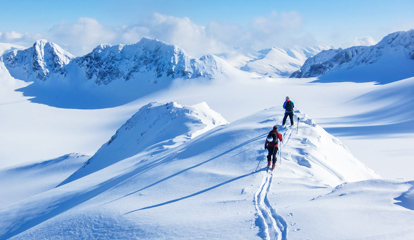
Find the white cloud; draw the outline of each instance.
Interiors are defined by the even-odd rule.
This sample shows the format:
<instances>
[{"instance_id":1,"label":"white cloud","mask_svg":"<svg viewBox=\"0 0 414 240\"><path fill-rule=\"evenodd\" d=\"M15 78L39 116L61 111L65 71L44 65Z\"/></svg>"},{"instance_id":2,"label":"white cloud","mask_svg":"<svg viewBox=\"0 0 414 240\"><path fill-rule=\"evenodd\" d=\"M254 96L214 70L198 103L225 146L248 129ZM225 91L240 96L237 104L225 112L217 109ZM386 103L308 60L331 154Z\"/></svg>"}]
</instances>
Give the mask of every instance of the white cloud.
<instances>
[{"instance_id":1,"label":"white cloud","mask_svg":"<svg viewBox=\"0 0 414 240\"><path fill-rule=\"evenodd\" d=\"M200 57L206 54L228 53L236 48L259 50L276 46L295 45L313 45L313 36L302 32L303 18L296 12L277 12L273 11L268 16L258 17L251 22L250 26L243 28L239 25L216 22L211 22L206 26L197 25L188 18L182 18L155 13L148 18L137 23L111 28L103 25L95 19L83 17L74 22L63 22L51 27L44 35L40 34L27 35L16 33L0 34L0 39L17 39L33 42L40 38L44 38L56 43L71 53L78 56L88 53L94 48L100 44L106 43L114 45L119 44L132 44L137 42L143 37L155 38L170 44L176 45L183 49L190 55L194 57ZM36 40L32 38L38 36Z\"/></svg>"},{"instance_id":2,"label":"white cloud","mask_svg":"<svg viewBox=\"0 0 414 240\"><path fill-rule=\"evenodd\" d=\"M252 27L255 32L267 34L271 36L285 32L285 31L290 32L296 31L298 29L302 26L302 17L296 12L287 12L279 13L275 11L272 11L269 16L265 17L258 17L253 20L253 25Z\"/></svg>"},{"instance_id":3,"label":"white cloud","mask_svg":"<svg viewBox=\"0 0 414 240\"><path fill-rule=\"evenodd\" d=\"M200 57L206 54L216 54L229 52L235 47L240 47L244 49L253 48L257 50L271 47L298 44L305 45L314 43L309 43L309 39L314 40L311 36L304 34L301 30L303 22L302 17L296 12L271 12L267 17L259 17L253 20L249 28L243 30L240 26L233 24L225 24L218 22L211 22L206 26L201 26L194 23L188 18L180 18L172 16L168 16L157 13L135 24L126 25L112 29L104 26L94 19L88 18L81 18L77 21L73 23L62 23L51 28L49 32L50 40L62 45L70 52L76 55L84 54L91 51L94 47L102 43L117 44L132 44L138 42L142 37L146 37L158 39L167 43L176 45L183 49L190 55L194 57Z\"/></svg>"},{"instance_id":4,"label":"white cloud","mask_svg":"<svg viewBox=\"0 0 414 240\"><path fill-rule=\"evenodd\" d=\"M363 37L358 37L354 39L352 45L355 46L369 46L377 44L377 42L370 36L365 36Z\"/></svg>"},{"instance_id":5,"label":"white cloud","mask_svg":"<svg viewBox=\"0 0 414 240\"><path fill-rule=\"evenodd\" d=\"M32 46L35 41L42 38L42 34L37 33L31 34L33 33L21 33L13 31L9 32L0 32L0 42L12 43L26 47Z\"/></svg>"},{"instance_id":6,"label":"white cloud","mask_svg":"<svg viewBox=\"0 0 414 240\"><path fill-rule=\"evenodd\" d=\"M98 45L104 43L112 43L116 36L116 32L112 29L106 27L101 24L96 20L91 18L82 17L73 23L69 23L63 22L58 25L54 26L49 30L48 35L49 40L53 41L66 48L70 52L76 55L84 54L88 52Z\"/></svg>"},{"instance_id":7,"label":"white cloud","mask_svg":"<svg viewBox=\"0 0 414 240\"><path fill-rule=\"evenodd\" d=\"M345 39L341 41L336 40L336 42L341 42L335 47L339 47L344 49L356 46L371 46L376 44L379 43L372 38L374 37L368 36L364 36L362 37L358 37L351 39Z\"/></svg>"},{"instance_id":8,"label":"white cloud","mask_svg":"<svg viewBox=\"0 0 414 240\"><path fill-rule=\"evenodd\" d=\"M258 17L253 20L251 28L248 33L249 37L248 42L254 46L255 48L259 49L277 46L286 46L302 44L307 41L308 37L304 38L304 33L302 29L303 21L301 15L296 12L285 12L279 13L275 11L272 11L269 16L263 17Z\"/></svg>"},{"instance_id":9,"label":"white cloud","mask_svg":"<svg viewBox=\"0 0 414 240\"><path fill-rule=\"evenodd\" d=\"M189 18L179 18L171 16L167 16L156 13L149 18L135 25L124 27L121 34L122 38L119 40L128 43L134 43L143 37L155 38L170 44L177 45L191 55L198 57L207 53L219 53L226 47L219 38L218 39L207 30L206 27L194 24Z\"/></svg>"}]
</instances>

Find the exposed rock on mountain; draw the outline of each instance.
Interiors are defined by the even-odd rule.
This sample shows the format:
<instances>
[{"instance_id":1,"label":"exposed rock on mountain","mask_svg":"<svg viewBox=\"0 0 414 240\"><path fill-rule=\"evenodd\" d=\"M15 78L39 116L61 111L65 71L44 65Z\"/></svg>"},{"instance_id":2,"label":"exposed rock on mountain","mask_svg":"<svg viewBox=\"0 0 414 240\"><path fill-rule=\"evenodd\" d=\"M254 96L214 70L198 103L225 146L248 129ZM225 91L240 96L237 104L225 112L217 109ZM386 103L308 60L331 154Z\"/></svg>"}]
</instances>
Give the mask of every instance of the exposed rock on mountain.
<instances>
[{"instance_id":1,"label":"exposed rock on mountain","mask_svg":"<svg viewBox=\"0 0 414 240\"><path fill-rule=\"evenodd\" d=\"M32 47L25 50L15 50L5 53L2 58L11 75L19 79L31 81L37 79L37 80L46 81L53 73L55 77L61 77L67 74L65 67L74 57L74 56L64 50L56 44L43 40L38 40Z\"/></svg>"},{"instance_id":2,"label":"exposed rock on mountain","mask_svg":"<svg viewBox=\"0 0 414 240\"><path fill-rule=\"evenodd\" d=\"M333 49L323 51L313 57L309 58L304 64L299 71L293 73L290 77L303 78L314 77L341 72L343 78L348 78L347 81L361 77L368 79L368 81L389 82L394 80L393 75L397 80L409 77L414 76L414 29L406 32L399 32L393 33L385 37L377 44L373 46L359 46L346 49ZM352 70L353 74L347 73L346 70ZM381 79L382 75L389 80ZM369 77L376 74L376 78Z\"/></svg>"},{"instance_id":3,"label":"exposed rock on mountain","mask_svg":"<svg viewBox=\"0 0 414 240\"><path fill-rule=\"evenodd\" d=\"M84 56L75 58L71 55L55 44L44 40L39 40L31 48L24 50L15 50L3 55L3 59L12 76L16 78L30 81L66 78L70 82L74 79L93 80L96 85L106 85L115 80L119 80L128 81L134 79L147 78L160 78L164 77L169 79L180 78L212 77L213 74L226 72L225 68L231 68L226 62L214 56L205 56L198 60L190 57L182 50L176 46L166 44L160 41L143 38L139 43L131 45L118 45L114 46L106 45L101 45L97 47L90 53Z\"/></svg>"},{"instance_id":4,"label":"exposed rock on mountain","mask_svg":"<svg viewBox=\"0 0 414 240\"><path fill-rule=\"evenodd\" d=\"M132 45L119 45L115 46L101 45L96 48L90 53L82 57L76 59L75 61L79 68L84 69L87 79L94 79L96 84L107 84L116 79L130 80L135 77L145 75L149 75L156 78L164 77L175 78L183 77L184 78L193 78L203 76L211 76L201 69L205 63L203 59L199 60L193 59L186 55L184 51L173 45L168 45L156 40L144 39L137 43Z\"/></svg>"}]
</instances>

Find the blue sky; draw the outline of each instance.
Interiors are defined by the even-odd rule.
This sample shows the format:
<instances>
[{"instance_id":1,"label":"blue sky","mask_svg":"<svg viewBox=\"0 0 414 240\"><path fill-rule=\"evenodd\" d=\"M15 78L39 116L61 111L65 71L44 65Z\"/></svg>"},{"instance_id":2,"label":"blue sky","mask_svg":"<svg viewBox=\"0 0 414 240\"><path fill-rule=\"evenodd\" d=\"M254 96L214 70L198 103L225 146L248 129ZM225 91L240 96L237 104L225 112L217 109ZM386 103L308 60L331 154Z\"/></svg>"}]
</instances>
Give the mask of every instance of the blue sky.
<instances>
[{"instance_id":1,"label":"blue sky","mask_svg":"<svg viewBox=\"0 0 414 240\"><path fill-rule=\"evenodd\" d=\"M334 1L302 0L258 0L254 1L216 0L194 0L190 1L178 0L173 1L161 0L144 1L140 0L102 0L98 1L82 0L61 1L57 0L20 0L10 1L0 1L3 10L0 16L0 42L8 42L28 46L38 39L44 38L56 43L75 55L85 54L101 43L118 44L131 44L137 42L143 37L156 38L171 44L176 44L192 55L199 56L208 53L217 53L229 51L234 47L261 49L278 46L300 45L304 46L315 45L327 45L338 47L373 44L389 33L397 31L405 31L414 28L414 0L408 0L338 0Z\"/></svg>"}]
</instances>

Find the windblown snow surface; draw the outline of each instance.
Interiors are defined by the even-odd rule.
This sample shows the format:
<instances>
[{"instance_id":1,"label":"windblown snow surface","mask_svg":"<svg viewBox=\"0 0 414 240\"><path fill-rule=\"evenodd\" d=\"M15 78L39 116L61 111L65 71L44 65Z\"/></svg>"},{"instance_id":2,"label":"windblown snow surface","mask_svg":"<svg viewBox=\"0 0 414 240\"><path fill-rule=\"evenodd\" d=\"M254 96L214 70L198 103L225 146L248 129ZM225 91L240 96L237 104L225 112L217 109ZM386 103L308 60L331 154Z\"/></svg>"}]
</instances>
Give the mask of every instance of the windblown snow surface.
<instances>
[{"instance_id":1,"label":"windblown snow surface","mask_svg":"<svg viewBox=\"0 0 414 240\"><path fill-rule=\"evenodd\" d=\"M15 90L32 84L12 77L2 61L0 63L0 239L316 239L413 239L414 208L413 155L414 77L408 78L382 85L351 82L315 83L316 78L302 79L272 78L229 68L220 76L214 75L212 79L172 79L167 88L158 90L125 105L114 104L112 108L89 109L81 104L92 105L79 98L75 104L62 101L62 105L82 106L78 108L58 108L53 102L60 92L47 95L39 102ZM265 137L275 124L283 136L274 175L265 172L267 152L264 148ZM295 103L295 125L282 127L283 110L281 106L287 94ZM129 87L118 82L115 88L131 95ZM98 94L95 99L109 100ZM110 91L111 82L104 91Z\"/></svg>"},{"instance_id":2,"label":"windblown snow surface","mask_svg":"<svg viewBox=\"0 0 414 240\"><path fill-rule=\"evenodd\" d=\"M80 169L89 172L65 182L56 187L1 209L0 238L25 239L192 239L385 239L391 238L408 239L414 233L410 225L414 219L412 212L412 194L413 182L394 182L381 180L377 174L353 157L340 141L326 132L305 114L297 111L295 115L300 118L299 124L292 127L278 127L284 138L278 157L278 166L273 176L266 172L264 141L268 131L276 123L280 123L283 113L278 107L267 109L229 124L221 125L226 122L216 121L217 127L194 138L188 138L194 129L200 129L200 121L194 121L201 112L187 110L187 116L181 115L182 106L173 103L145 106L117 131L116 138L112 138ZM173 128L167 134L169 139L182 139L174 144L169 140L151 145L152 140L157 133L142 135L138 142L130 134L142 130L141 126L151 122L151 129L164 130L165 119L154 115L172 111L167 120ZM106 158L98 153L110 148L112 143L126 148L124 153L132 156L117 160L116 149ZM100 159L114 162L105 168L92 163ZM144 142L143 149L137 153L131 144L140 149L140 142ZM148 119L139 118L143 110L148 112ZM190 129L183 134L182 128ZM177 117L182 120L174 122Z\"/></svg>"}]
</instances>

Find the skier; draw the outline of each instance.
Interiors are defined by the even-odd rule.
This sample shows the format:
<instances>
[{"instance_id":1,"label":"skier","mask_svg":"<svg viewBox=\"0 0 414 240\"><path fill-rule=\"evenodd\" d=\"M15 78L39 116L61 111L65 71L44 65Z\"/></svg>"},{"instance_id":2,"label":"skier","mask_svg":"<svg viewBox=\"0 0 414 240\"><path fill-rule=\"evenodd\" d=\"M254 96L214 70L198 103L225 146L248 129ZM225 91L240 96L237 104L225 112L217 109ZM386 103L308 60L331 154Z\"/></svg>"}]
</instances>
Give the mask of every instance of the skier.
<instances>
[{"instance_id":1,"label":"skier","mask_svg":"<svg viewBox=\"0 0 414 240\"><path fill-rule=\"evenodd\" d=\"M293 116L294 103L291 101L290 100L288 96L287 95L286 100L283 105L283 107L285 110L285 114L283 120L282 126L284 126L286 122L287 117L289 116L291 124L292 127L294 125Z\"/></svg>"},{"instance_id":2,"label":"skier","mask_svg":"<svg viewBox=\"0 0 414 240\"><path fill-rule=\"evenodd\" d=\"M265 149L268 149L268 153L267 157L268 161L268 169L274 170L276 162L277 161L276 154L278 150L278 140L282 141L283 140L282 136L277 130L277 126L274 126L272 132L271 130L267 136L265 144ZM271 162L273 163L272 168L271 166ZM272 162L272 158L273 156L273 160Z\"/></svg>"}]
</instances>

